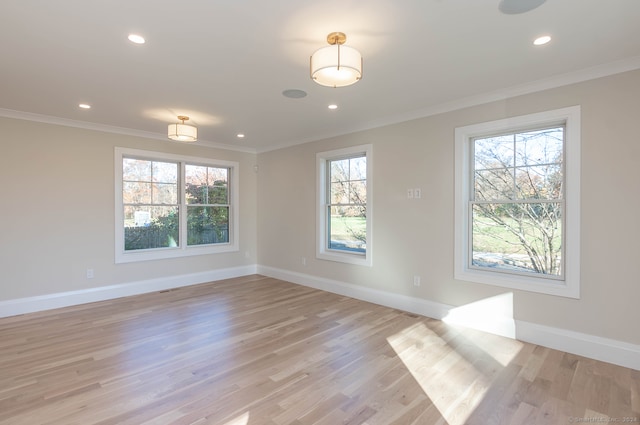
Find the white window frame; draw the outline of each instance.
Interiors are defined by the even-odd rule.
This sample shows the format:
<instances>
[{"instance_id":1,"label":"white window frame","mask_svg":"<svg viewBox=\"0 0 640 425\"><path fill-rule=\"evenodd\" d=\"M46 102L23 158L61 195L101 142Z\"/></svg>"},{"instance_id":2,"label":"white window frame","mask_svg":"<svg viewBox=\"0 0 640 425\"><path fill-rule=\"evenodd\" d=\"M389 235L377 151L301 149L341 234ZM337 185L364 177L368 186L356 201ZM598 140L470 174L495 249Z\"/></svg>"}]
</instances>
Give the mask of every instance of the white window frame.
<instances>
[{"instance_id":1,"label":"white window frame","mask_svg":"<svg viewBox=\"0 0 640 425\"><path fill-rule=\"evenodd\" d=\"M239 163L231 161L217 160L197 157L193 157L150 151L116 147L115 154L115 263L123 263L174 258L239 251ZM178 190L179 202L180 243L178 247L157 248L125 251L124 246L124 212L122 191L123 187L123 158L132 157L146 160L175 162L179 164ZM187 206L185 199L184 174L185 164L229 168L229 221L229 242L225 243L187 246L186 232Z\"/></svg>"},{"instance_id":2,"label":"white window frame","mask_svg":"<svg viewBox=\"0 0 640 425\"><path fill-rule=\"evenodd\" d=\"M372 234L373 212L372 204L373 182L372 173L373 167L372 144L367 144L329 151L316 153L317 173L317 212L316 229L317 237L316 258L324 260L367 266L371 267L373 255L373 239ZM328 248L328 225L327 208L328 202L327 195L328 161L358 155L366 156L366 191L367 195L366 208L366 253L350 252Z\"/></svg>"},{"instance_id":3,"label":"white window frame","mask_svg":"<svg viewBox=\"0 0 640 425\"><path fill-rule=\"evenodd\" d=\"M565 108L455 128L455 232L454 279L571 298L580 298L580 105ZM471 222L470 197L473 189L471 176L473 159L471 146L474 138L520 131L554 125L565 125L564 166L565 185L564 189L565 203L563 237L564 279L558 280L533 275L526 276L470 267Z\"/></svg>"}]
</instances>

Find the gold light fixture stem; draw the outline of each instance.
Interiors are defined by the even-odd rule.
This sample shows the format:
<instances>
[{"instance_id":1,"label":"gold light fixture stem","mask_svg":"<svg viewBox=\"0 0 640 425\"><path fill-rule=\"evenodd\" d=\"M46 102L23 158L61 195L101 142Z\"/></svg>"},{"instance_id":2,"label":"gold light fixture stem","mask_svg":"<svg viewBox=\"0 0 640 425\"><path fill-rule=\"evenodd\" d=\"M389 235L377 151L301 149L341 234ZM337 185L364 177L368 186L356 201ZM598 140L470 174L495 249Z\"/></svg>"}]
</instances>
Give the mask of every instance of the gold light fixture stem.
<instances>
[{"instance_id":1,"label":"gold light fixture stem","mask_svg":"<svg viewBox=\"0 0 640 425\"><path fill-rule=\"evenodd\" d=\"M337 45L337 69L339 72L341 65L341 51L340 46L346 42L346 35L341 32L333 32L327 35L327 42L331 45Z\"/></svg>"}]
</instances>

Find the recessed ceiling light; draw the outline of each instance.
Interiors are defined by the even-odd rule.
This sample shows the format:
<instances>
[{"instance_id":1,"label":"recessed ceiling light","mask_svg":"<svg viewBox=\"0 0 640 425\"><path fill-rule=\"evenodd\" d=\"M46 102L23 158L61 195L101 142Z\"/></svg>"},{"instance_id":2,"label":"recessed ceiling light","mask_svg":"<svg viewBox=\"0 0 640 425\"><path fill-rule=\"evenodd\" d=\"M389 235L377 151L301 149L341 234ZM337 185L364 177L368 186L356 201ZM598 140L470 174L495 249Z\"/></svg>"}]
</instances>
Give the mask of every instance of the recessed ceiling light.
<instances>
[{"instance_id":1,"label":"recessed ceiling light","mask_svg":"<svg viewBox=\"0 0 640 425\"><path fill-rule=\"evenodd\" d=\"M535 39L533 43L535 45L543 45L548 43L551 41L551 37L547 35L543 36L542 36Z\"/></svg>"},{"instance_id":2,"label":"recessed ceiling light","mask_svg":"<svg viewBox=\"0 0 640 425\"><path fill-rule=\"evenodd\" d=\"M90 109L91 107L91 105L85 103L81 103L77 106L79 106L79 108L84 109Z\"/></svg>"},{"instance_id":3,"label":"recessed ceiling light","mask_svg":"<svg viewBox=\"0 0 640 425\"><path fill-rule=\"evenodd\" d=\"M334 110L338 108L338 105L334 104L330 104L329 106L328 104L328 109Z\"/></svg>"},{"instance_id":4,"label":"recessed ceiling light","mask_svg":"<svg viewBox=\"0 0 640 425\"><path fill-rule=\"evenodd\" d=\"M144 44L145 42L144 36L143 38L142 36L135 34L131 34L128 36L128 40L136 44Z\"/></svg>"},{"instance_id":5,"label":"recessed ceiling light","mask_svg":"<svg viewBox=\"0 0 640 425\"><path fill-rule=\"evenodd\" d=\"M238 133L240 134L237 134L237 138L244 138L245 136L246 135L242 133Z\"/></svg>"}]
</instances>

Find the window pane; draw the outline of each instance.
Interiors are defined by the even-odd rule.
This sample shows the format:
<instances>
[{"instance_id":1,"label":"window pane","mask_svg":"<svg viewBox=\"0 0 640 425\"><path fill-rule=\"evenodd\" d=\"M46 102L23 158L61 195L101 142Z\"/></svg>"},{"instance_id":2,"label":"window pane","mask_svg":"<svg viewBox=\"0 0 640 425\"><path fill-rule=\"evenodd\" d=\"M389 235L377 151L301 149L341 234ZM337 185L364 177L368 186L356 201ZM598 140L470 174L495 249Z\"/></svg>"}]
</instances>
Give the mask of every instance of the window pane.
<instances>
[{"instance_id":1,"label":"window pane","mask_svg":"<svg viewBox=\"0 0 640 425\"><path fill-rule=\"evenodd\" d=\"M476 170L500 168L512 167L514 164L513 153L514 144L512 135L508 135L481 139L476 139L474 142L475 168Z\"/></svg>"},{"instance_id":2,"label":"window pane","mask_svg":"<svg viewBox=\"0 0 640 425\"><path fill-rule=\"evenodd\" d=\"M513 203L509 204L473 204L472 229L472 266L510 272L530 273L562 276L562 208L560 203Z\"/></svg>"},{"instance_id":3,"label":"window pane","mask_svg":"<svg viewBox=\"0 0 640 425\"><path fill-rule=\"evenodd\" d=\"M208 185L213 186L215 185L220 186L226 186L228 183L228 175L229 171L228 168L217 168L209 167Z\"/></svg>"},{"instance_id":4,"label":"window pane","mask_svg":"<svg viewBox=\"0 0 640 425\"><path fill-rule=\"evenodd\" d=\"M508 200L513 199L514 184L513 177L513 168L497 169L477 171L475 173L474 196L476 201L485 200Z\"/></svg>"},{"instance_id":5,"label":"window pane","mask_svg":"<svg viewBox=\"0 0 640 425\"><path fill-rule=\"evenodd\" d=\"M123 204L151 204L151 183L139 182L123 182Z\"/></svg>"},{"instance_id":6,"label":"window pane","mask_svg":"<svg viewBox=\"0 0 640 425\"><path fill-rule=\"evenodd\" d=\"M217 207L189 206L187 209L187 245L196 245L222 243L229 243L229 207Z\"/></svg>"},{"instance_id":7,"label":"window pane","mask_svg":"<svg viewBox=\"0 0 640 425\"><path fill-rule=\"evenodd\" d=\"M229 204L228 185L228 177L229 169L201 166L187 165L185 172L186 184L185 188L186 192L186 199L188 204Z\"/></svg>"},{"instance_id":8,"label":"window pane","mask_svg":"<svg viewBox=\"0 0 640 425\"><path fill-rule=\"evenodd\" d=\"M177 184L155 183L152 187L152 204L177 204L178 202Z\"/></svg>"},{"instance_id":9,"label":"window pane","mask_svg":"<svg viewBox=\"0 0 640 425\"><path fill-rule=\"evenodd\" d=\"M366 181L359 181L351 181L349 186L349 203L354 204L366 204Z\"/></svg>"},{"instance_id":10,"label":"window pane","mask_svg":"<svg viewBox=\"0 0 640 425\"><path fill-rule=\"evenodd\" d=\"M350 173L349 180L366 180L366 157L359 157L350 159Z\"/></svg>"},{"instance_id":11,"label":"window pane","mask_svg":"<svg viewBox=\"0 0 640 425\"><path fill-rule=\"evenodd\" d=\"M330 204L347 204L349 201L349 183L345 181L340 181L338 182L332 182L331 185Z\"/></svg>"},{"instance_id":12,"label":"window pane","mask_svg":"<svg viewBox=\"0 0 640 425\"><path fill-rule=\"evenodd\" d=\"M347 207L333 206L329 207L329 221L328 225L329 229L329 239L328 248L364 253L366 252L366 208L364 205L359 207Z\"/></svg>"},{"instance_id":13,"label":"window pane","mask_svg":"<svg viewBox=\"0 0 640 425\"><path fill-rule=\"evenodd\" d=\"M196 185L187 183L185 188L185 192L186 200L187 204L203 204L207 203L208 197L207 186L203 185Z\"/></svg>"},{"instance_id":14,"label":"window pane","mask_svg":"<svg viewBox=\"0 0 640 425\"><path fill-rule=\"evenodd\" d=\"M517 135L516 150L516 166L522 166L549 164L562 162L563 156L564 128L552 128L538 131L523 133Z\"/></svg>"},{"instance_id":15,"label":"window pane","mask_svg":"<svg viewBox=\"0 0 640 425\"><path fill-rule=\"evenodd\" d=\"M331 182L336 182L349 180L349 172L350 170L349 159L343 159L341 160L336 160L330 161Z\"/></svg>"},{"instance_id":16,"label":"window pane","mask_svg":"<svg viewBox=\"0 0 640 425\"><path fill-rule=\"evenodd\" d=\"M124 206L124 237L125 251L131 250L156 248L177 247L179 239L178 234L178 211L177 207L171 207L147 206L143 207L137 206Z\"/></svg>"},{"instance_id":17,"label":"window pane","mask_svg":"<svg viewBox=\"0 0 640 425\"><path fill-rule=\"evenodd\" d=\"M211 204L229 204L228 187L227 182L215 181L213 186L209 186L208 191L208 196Z\"/></svg>"},{"instance_id":18,"label":"window pane","mask_svg":"<svg viewBox=\"0 0 640 425\"><path fill-rule=\"evenodd\" d=\"M128 158L123 158L123 181L151 181L151 161L134 159Z\"/></svg>"},{"instance_id":19,"label":"window pane","mask_svg":"<svg viewBox=\"0 0 640 425\"><path fill-rule=\"evenodd\" d=\"M526 200L533 199L545 199L550 200L562 198L563 180L561 164L550 164L550 165L519 168L516 170L517 192L517 198Z\"/></svg>"},{"instance_id":20,"label":"window pane","mask_svg":"<svg viewBox=\"0 0 640 425\"><path fill-rule=\"evenodd\" d=\"M330 192L329 196L331 204L357 204L366 203L366 157L357 157L330 161L331 166L330 187Z\"/></svg>"},{"instance_id":21,"label":"window pane","mask_svg":"<svg viewBox=\"0 0 640 425\"><path fill-rule=\"evenodd\" d=\"M177 164L135 159L123 158L123 203L128 204L172 204L174 205L178 203L177 188ZM159 182L154 184L151 182Z\"/></svg>"},{"instance_id":22,"label":"window pane","mask_svg":"<svg viewBox=\"0 0 640 425\"><path fill-rule=\"evenodd\" d=\"M187 184L186 189L186 199L188 204L200 204L204 205L211 204L228 204L228 188L225 186L196 186Z\"/></svg>"},{"instance_id":23,"label":"window pane","mask_svg":"<svg viewBox=\"0 0 640 425\"><path fill-rule=\"evenodd\" d=\"M172 163L158 162L154 161L152 164L152 177L154 182L169 183L177 184L177 177L178 163Z\"/></svg>"},{"instance_id":24,"label":"window pane","mask_svg":"<svg viewBox=\"0 0 640 425\"><path fill-rule=\"evenodd\" d=\"M185 170L185 175L186 183L198 186L202 186L207 184L207 167L205 166L186 165Z\"/></svg>"}]
</instances>

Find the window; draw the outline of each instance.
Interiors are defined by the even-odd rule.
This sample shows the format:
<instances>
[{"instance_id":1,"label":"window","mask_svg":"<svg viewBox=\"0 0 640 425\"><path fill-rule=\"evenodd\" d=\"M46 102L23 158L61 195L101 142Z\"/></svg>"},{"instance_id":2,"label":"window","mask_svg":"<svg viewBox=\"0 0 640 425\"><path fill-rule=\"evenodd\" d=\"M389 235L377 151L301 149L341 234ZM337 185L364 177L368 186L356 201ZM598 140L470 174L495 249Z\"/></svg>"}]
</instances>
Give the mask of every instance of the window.
<instances>
[{"instance_id":1,"label":"window","mask_svg":"<svg viewBox=\"0 0 640 425\"><path fill-rule=\"evenodd\" d=\"M564 109L464 127L456 129L456 199L455 274L458 279L575 298L579 297L579 175L580 148L579 135L579 106Z\"/></svg>"},{"instance_id":2,"label":"window","mask_svg":"<svg viewBox=\"0 0 640 425\"><path fill-rule=\"evenodd\" d=\"M229 243L229 209L230 211L228 184L229 168L215 167L185 164L185 191L187 208L187 246L222 243Z\"/></svg>"},{"instance_id":3,"label":"window","mask_svg":"<svg viewBox=\"0 0 640 425\"><path fill-rule=\"evenodd\" d=\"M237 197L238 189L238 164L233 162L217 161L129 149L116 148L115 162L116 166L116 263L157 259L222 252L237 251L238 219Z\"/></svg>"},{"instance_id":4,"label":"window","mask_svg":"<svg viewBox=\"0 0 640 425\"><path fill-rule=\"evenodd\" d=\"M371 266L372 253L371 234L372 213L371 208L372 185L371 180L371 144L317 154L318 206L318 219L317 228L318 236L317 257L321 259Z\"/></svg>"}]
</instances>

